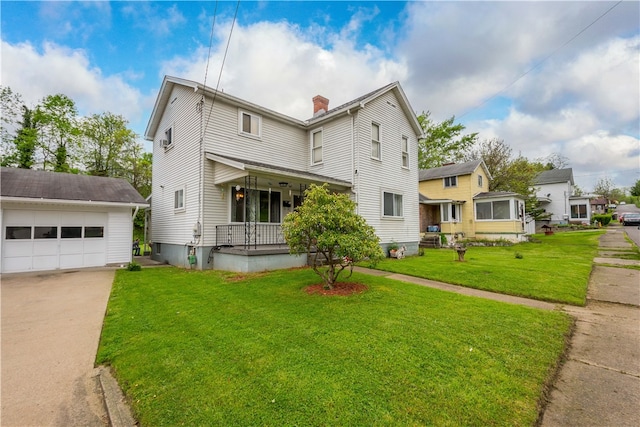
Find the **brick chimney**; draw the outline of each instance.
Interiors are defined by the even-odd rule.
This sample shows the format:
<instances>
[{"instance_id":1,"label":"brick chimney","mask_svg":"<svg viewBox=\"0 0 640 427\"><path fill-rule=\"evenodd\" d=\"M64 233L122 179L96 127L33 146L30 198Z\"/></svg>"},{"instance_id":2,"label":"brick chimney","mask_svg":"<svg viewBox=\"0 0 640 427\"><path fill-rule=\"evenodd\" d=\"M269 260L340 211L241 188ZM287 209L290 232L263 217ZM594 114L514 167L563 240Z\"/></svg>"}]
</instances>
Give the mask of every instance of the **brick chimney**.
<instances>
[{"instance_id":1,"label":"brick chimney","mask_svg":"<svg viewBox=\"0 0 640 427\"><path fill-rule=\"evenodd\" d=\"M312 99L314 107L314 112L313 117L315 117L321 114L325 113L329 110L328 105L329 107L329 100L319 95L316 96L312 98Z\"/></svg>"}]
</instances>

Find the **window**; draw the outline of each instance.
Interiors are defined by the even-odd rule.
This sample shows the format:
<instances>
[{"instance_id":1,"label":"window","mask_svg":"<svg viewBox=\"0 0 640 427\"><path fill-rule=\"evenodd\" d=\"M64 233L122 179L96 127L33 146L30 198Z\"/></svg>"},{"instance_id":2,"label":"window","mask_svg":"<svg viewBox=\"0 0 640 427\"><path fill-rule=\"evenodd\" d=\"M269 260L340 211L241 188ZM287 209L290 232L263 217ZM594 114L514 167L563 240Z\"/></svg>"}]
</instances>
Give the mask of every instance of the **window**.
<instances>
[{"instance_id":1,"label":"window","mask_svg":"<svg viewBox=\"0 0 640 427\"><path fill-rule=\"evenodd\" d=\"M247 112L243 111L239 111L239 133L259 138L261 137L261 117L257 115Z\"/></svg>"},{"instance_id":2,"label":"window","mask_svg":"<svg viewBox=\"0 0 640 427\"><path fill-rule=\"evenodd\" d=\"M255 190L247 191L243 188L236 189L232 187L231 221L236 222L255 221L263 223L280 223L281 217L281 193L276 191Z\"/></svg>"},{"instance_id":3,"label":"window","mask_svg":"<svg viewBox=\"0 0 640 427\"><path fill-rule=\"evenodd\" d=\"M61 228L61 237L62 239L73 238L82 238L82 228L84 227L78 226L64 226L62 227Z\"/></svg>"},{"instance_id":4,"label":"window","mask_svg":"<svg viewBox=\"0 0 640 427\"><path fill-rule=\"evenodd\" d=\"M36 239L57 239L57 233L58 229L57 226L35 226L34 237Z\"/></svg>"},{"instance_id":5,"label":"window","mask_svg":"<svg viewBox=\"0 0 640 427\"><path fill-rule=\"evenodd\" d=\"M396 194L387 192L383 192L383 216L390 217L403 217L403 196L400 194Z\"/></svg>"},{"instance_id":6,"label":"window","mask_svg":"<svg viewBox=\"0 0 640 427\"><path fill-rule=\"evenodd\" d=\"M478 175L478 187L482 187L483 183L483 179L482 175Z\"/></svg>"},{"instance_id":7,"label":"window","mask_svg":"<svg viewBox=\"0 0 640 427\"><path fill-rule=\"evenodd\" d=\"M498 220L511 219L510 212L510 201L504 200L505 201L483 202L476 202L476 220Z\"/></svg>"},{"instance_id":8,"label":"window","mask_svg":"<svg viewBox=\"0 0 640 427\"><path fill-rule=\"evenodd\" d=\"M161 146L167 149L174 146L172 144L173 140L172 138L173 136L173 131L172 127L169 127L169 128L165 130L165 136L163 140L161 142Z\"/></svg>"},{"instance_id":9,"label":"window","mask_svg":"<svg viewBox=\"0 0 640 427\"><path fill-rule=\"evenodd\" d=\"M456 187L457 185L457 176L452 176L450 177L445 177L444 180L444 187Z\"/></svg>"},{"instance_id":10,"label":"window","mask_svg":"<svg viewBox=\"0 0 640 427\"><path fill-rule=\"evenodd\" d=\"M587 217L587 206L586 204L583 204L579 205L571 205L571 218L574 219L586 219Z\"/></svg>"},{"instance_id":11,"label":"window","mask_svg":"<svg viewBox=\"0 0 640 427\"><path fill-rule=\"evenodd\" d=\"M461 213L459 204L451 203L441 204L441 214L442 222L461 222Z\"/></svg>"},{"instance_id":12,"label":"window","mask_svg":"<svg viewBox=\"0 0 640 427\"><path fill-rule=\"evenodd\" d=\"M20 239L18 240L27 239L32 239L31 234L32 228L29 226L7 226L6 229L6 239Z\"/></svg>"},{"instance_id":13,"label":"window","mask_svg":"<svg viewBox=\"0 0 640 427\"><path fill-rule=\"evenodd\" d=\"M317 164L322 163L323 159L323 137L322 130L318 130L313 132L311 138L311 152L312 164Z\"/></svg>"},{"instance_id":14,"label":"window","mask_svg":"<svg viewBox=\"0 0 640 427\"><path fill-rule=\"evenodd\" d=\"M402 154L402 167L407 168L409 167L409 163L408 144L408 139L405 135L402 138L402 148L401 146Z\"/></svg>"},{"instance_id":15,"label":"window","mask_svg":"<svg viewBox=\"0 0 640 427\"><path fill-rule=\"evenodd\" d=\"M372 123L372 134L371 157L374 159L380 160L381 156L380 132L380 127L377 123Z\"/></svg>"},{"instance_id":16,"label":"window","mask_svg":"<svg viewBox=\"0 0 640 427\"><path fill-rule=\"evenodd\" d=\"M85 227L84 237L87 238L103 238L104 236L104 227L100 226L90 226L92 227L86 226L88 227Z\"/></svg>"},{"instance_id":17,"label":"window","mask_svg":"<svg viewBox=\"0 0 640 427\"><path fill-rule=\"evenodd\" d=\"M185 203L184 196L184 188L179 188L181 189L176 190L174 194L174 210L184 210L184 201Z\"/></svg>"}]
</instances>

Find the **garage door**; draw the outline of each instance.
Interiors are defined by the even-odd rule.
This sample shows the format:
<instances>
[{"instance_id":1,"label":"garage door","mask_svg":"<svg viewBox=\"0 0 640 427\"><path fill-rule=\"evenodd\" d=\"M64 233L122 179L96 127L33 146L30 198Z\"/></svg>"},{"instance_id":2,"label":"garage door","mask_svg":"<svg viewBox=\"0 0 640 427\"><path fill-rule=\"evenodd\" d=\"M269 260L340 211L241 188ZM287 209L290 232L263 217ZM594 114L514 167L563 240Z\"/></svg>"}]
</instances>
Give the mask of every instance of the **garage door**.
<instances>
[{"instance_id":1,"label":"garage door","mask_svg":"<svg viewBox=\"0 0 640 427\"><path fill-rule=\"evenodd\" d=\"M34 211L30 210L5 210L3 214L2 257L2 272L17 272L101 266L106 265L106 235L107 214L95 212Z\"/></svg>"}]
</instances>

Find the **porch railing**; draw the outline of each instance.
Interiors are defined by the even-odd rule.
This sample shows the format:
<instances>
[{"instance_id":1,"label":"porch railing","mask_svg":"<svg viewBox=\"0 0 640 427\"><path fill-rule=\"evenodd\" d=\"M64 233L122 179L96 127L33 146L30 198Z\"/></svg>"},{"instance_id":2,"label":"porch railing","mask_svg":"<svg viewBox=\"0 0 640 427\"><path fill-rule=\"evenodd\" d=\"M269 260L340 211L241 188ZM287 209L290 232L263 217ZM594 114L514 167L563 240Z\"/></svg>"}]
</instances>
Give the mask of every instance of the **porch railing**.
<instances>
[{"instance_id":1,"label":"porch railing","mask_svg":"<svg viewBox=\"0 0 640 427\"><path fill-rule=\"evenodd\" d=\"M228 224L216 226L216 246L242 246L246 248L264 245L276 245L287 246L282 231L281 224L257 223L255 224Z\"/></svg>"}]
</instances>

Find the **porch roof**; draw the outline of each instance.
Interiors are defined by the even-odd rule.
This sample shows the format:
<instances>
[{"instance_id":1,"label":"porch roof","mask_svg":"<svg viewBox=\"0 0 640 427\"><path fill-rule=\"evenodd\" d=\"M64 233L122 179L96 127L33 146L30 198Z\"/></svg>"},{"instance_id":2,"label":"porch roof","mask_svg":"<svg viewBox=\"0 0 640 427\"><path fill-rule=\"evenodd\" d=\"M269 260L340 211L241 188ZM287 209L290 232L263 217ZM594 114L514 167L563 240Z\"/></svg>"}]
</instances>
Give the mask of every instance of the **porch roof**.
<instances>
[{"instance_id":1,"label":"porch roof","mask_svg":"<svg viewBox=\"0 0 640 427\"><path fill-rule=\"evenodd\" d=\"M249 160L222 155L210 152L205 152L206 158L212 161L220 163L240 171L246 171L246 174L253 172L272 176L276 178L288 178L307 181L326 183L330 185L345 188L352 188L352 183L348 181L329 177L322 175L263 163ZM230 177L215 182L215 184L221 184L234 180Z\"/></svg>"},{"instance_id":2,"label":"porch roof","mask_svg":"<svg viewBox=\"0 0 640 427\"><path fill-rule=\"evenodd\" d=\"M430 199L427 197L420 194L421 198L420 196L419 202L420 204L429 205L439 205L444 203L463 204L467 201L463 200L443 199Z\"/></svg>"}]
</instances>

